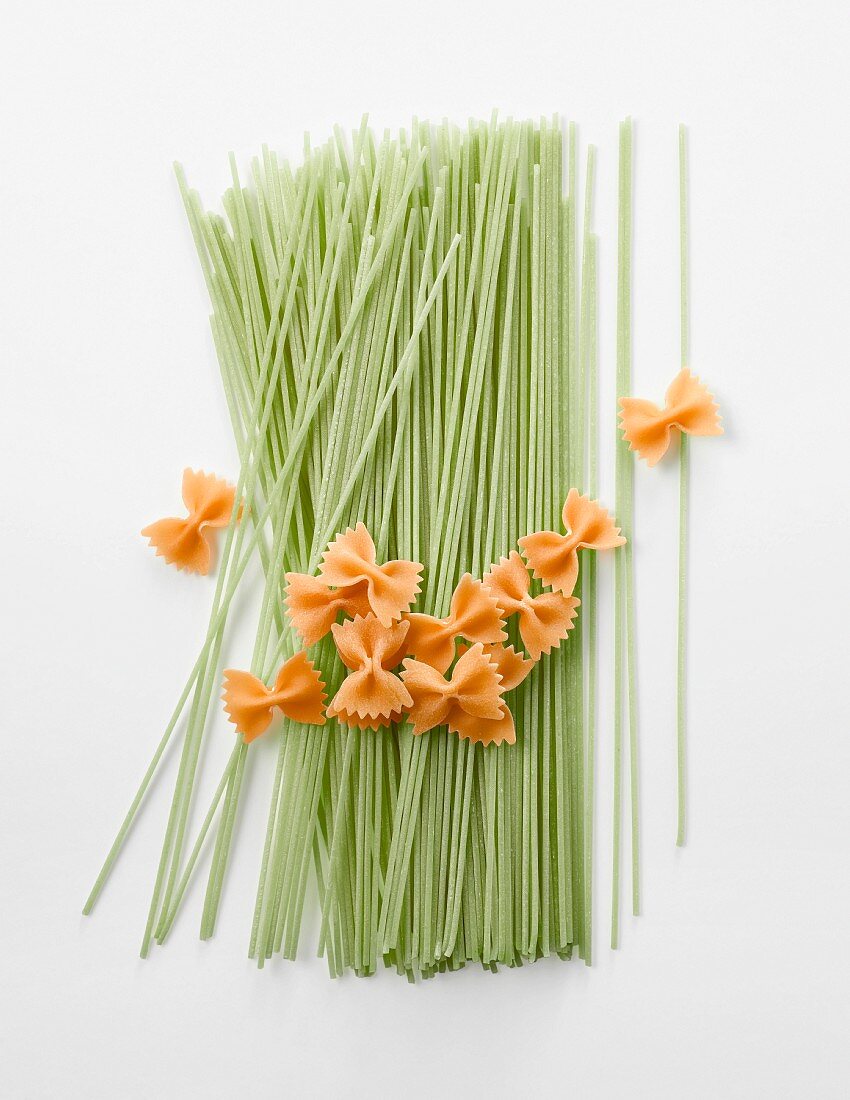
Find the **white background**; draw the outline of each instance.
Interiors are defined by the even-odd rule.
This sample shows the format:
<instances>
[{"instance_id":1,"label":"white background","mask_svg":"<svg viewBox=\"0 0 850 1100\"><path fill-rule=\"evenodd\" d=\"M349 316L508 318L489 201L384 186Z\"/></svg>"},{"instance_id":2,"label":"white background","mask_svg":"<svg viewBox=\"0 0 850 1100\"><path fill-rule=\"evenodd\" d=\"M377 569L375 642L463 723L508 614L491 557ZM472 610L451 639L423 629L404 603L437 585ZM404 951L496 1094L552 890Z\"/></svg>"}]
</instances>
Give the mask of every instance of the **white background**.
<instances>
[{"instance_id":1,"label":"white background","mask_svg":"<svg viewBox=\"0 0 850 1100\"><path fill-rule=\"evenodd\" d=\"M6 8L0 49L2 446L0 908L0 1093L5 1097L833 1097L847 1094L849 743L847 645L850 167L847 4L831 3L444 3L76 2L27 2ZM199 890L190 896L170 942L145 964L136 958L174 773L159 782L93 917L79 909L191 664L204 629L212 584L164 568L137 534L144 522L177 508L180 471L187 463L235 476L237 463L206 322L207 302L170 166L178 157L210 206L228 184L228 150L244 165L263 142L298 157L303 129L323 141L336 121L351 129L367 109L376 128L422 118L487 116L493 107L520 117L556 111L579 122L582 145L597 143L606 455L612 438L617 120L635 116L634 390L658 398L677 368L676 123L691 126L693 307L692 367L709 380L725 412L726 437L693 445L690 844L673 848L676 465L637 472L637 555L644 915L624 918L620 952L606 949L610 891L610 707L601 714L595 967L546 962L495 977L473 970L411 987L394 975L329 982L308 921L300 960L258 972L245 956L270 775L272 745L257 745L216 939L198 943ZM213 729L202 784L203 805L233 740L222 721ZM248 604L230 653L246 652L254 604ZM610 628L605 610L602 686L610 699Z\"/></svg>"}]
</instances>

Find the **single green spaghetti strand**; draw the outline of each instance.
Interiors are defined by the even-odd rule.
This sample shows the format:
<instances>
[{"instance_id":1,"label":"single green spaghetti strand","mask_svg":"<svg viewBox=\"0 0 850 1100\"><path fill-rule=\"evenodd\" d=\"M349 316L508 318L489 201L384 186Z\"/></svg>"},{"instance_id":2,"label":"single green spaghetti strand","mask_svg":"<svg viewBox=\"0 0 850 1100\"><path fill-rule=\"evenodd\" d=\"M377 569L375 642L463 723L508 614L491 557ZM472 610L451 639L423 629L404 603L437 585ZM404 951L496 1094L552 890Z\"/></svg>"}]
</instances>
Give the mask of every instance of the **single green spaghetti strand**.
<instances>
[{"instance_id":1,"label":"single green spaghetti strand","mask_svg":"<svg viewBox=\"0 0 850 1100\"><path fill-rule=\"evenodd\" d=\"M686 834L686 736L687 732L686 659L688 522L689 510L689 441L685 433L679 433L680 446L679 459L679 542L678 565L677 680L677 845L684 846ZM687 134L685 125L679 124L679 229L680 253L680 364L683 369L689 365L689 284L688 217Z\"/></svg>"},{"instance_id":2,"label":"single green spaghetti strand","mask_svg":"<svg viewBox=\"0 0 850 1100\"><path fill-rule=\"evenodd\" d=\"M532 530L529 509L528 483L530 424L531 311L532 247L536 217L533 199L533 128L529 122L524 129L522 150L521 267L517 371L517 415L515 424L513 461L516 507L515 539ZM523 953L528 923L528 875L525 854L529 826L526 817L528 799L525 794L525 700L528 682L524 681L518 687L515 719L517 723L517 742L511 754L512 823L513 829L513 892L514 898L512 954L515 958Z\"/></svg>"},{"instance_id":3,"label":"single green spaghetti strand","mask_svg":"<svg viewBox=\"0 0 850 1100\"><path fill-rule=\"evenodd\" d=\"M595 781L595 748L597 717L598 669L597 604L598 573L596 553L586 555L587 569L584 586L588 666L587 681L587 739L586 762L585 846L585 960L588 965L592 963L593 865ZM588 381L588 492L594 500L598 495L598 371L596 328L597 323L596 238L590 233L587 240L587 265L583 288L587 280L587 322L586 338ZM588 155L588 181L592 180L591 149Z\"/></svg>"},{"instance_id":4,"label":"single green spaghetti strand","mask_svg":"<svg viewBox=\"0 0 850 1100\"><path fill-rule=\"evenodd\" d=\"M594 243L591 231L595 162L595 148L589 145L587 153L582 241L578 352L581 381L581 407L579 417L582 428L581 466L582 484L593 500L597 497L597 433L596 419L597 385L594 348L595 330L595 274L593 250ZM584 761L583 814L583 909L582 958L590 966L592 938L592 871L595 726L595 652L596 638L595 615L595 553L584 553L580 575L583 629L582 636L582 658L587 657L587 673L581 671L585 703L582 751Z\"/></svg>"},{"instance_id":5,"label":"single green spaghetti strand","mask_svg":"<svg viewBox=\"0 0 850 1100\"><path fill-rule=\"evenodd\" d=\"M558 373L559 358L554 347L555 330L561 323L560 297L554 269L556 242L560 219L560 196L553 193L557 165L561 157L560 134L556 126L549 129L543 119L541 125L541 196L542 208L541 231L541 335L540 344L543 367L540 376L542 402L539 408L538 439L537 495L541 528L552 524L553 396L554 378ZM540 909L536 949L545 957L549 955L551 944L552 874L555 857L550 857L553 842L551 813L553 784L551 763L553 710L551 701L553 665L558 657L550 654L543 667L539 668L536 683L539 733L538 742L539 833L538 846Z\"/></svg>"},{"instance_id":6,"label":"single green spaghetti strand","mask_svg":"<svg viewBox=\"0 0 850 1100\"><path fill-rule=\"evenodd\" d=\"M584 754L585 724L583 656L584 640L584 613L581 609L567 644L564 661L569 677L570 729L571 737L569 760L571 771L571 795L569 803L570 859L571 944L578 945L580 957L584 952L585 930L584 895L584 813L585 763ZM572 469L570 484L584 488L586 482L584 405L585 401L584 365L581 359L580 304L580 286L578 256L578 167L576 126L571 122L569 129L569 193L567 203L567 237L568 345L568 383L570 438L569 456ZM583 599L584 578L579 574L578 595Z\"/></svg>"},{"instance_id":7,"label":"single green spaghetti strand","mask_svg":"<svg viewBox=\"0 0 850 1100\"><path fill-rule=\"evenodd\" d=\"M613 809L611 947L615 949L619 946L620 876L622 817L622 743L625 625L625 560L623 549L618 548L615 559L614 621L614 681ZM626 177L627 165L626 146L627 138L626 123L621 123L619 129L618 267L617 338L617 357L616 388L617 398L625 396L627 387L625 299L627 295L626 279L626 216L627 196ZM623 517L619 513L625 502L625 463L624 444L618 428L615 432L615 471L617 512L622 523Z\"/></svg>"},{"instance_id":8,"label":"single green spaghetti strand","mask_svg":"<svg viewBox=\"0 0 850 1100\"><path fill-rule=\"evenodd\" d=\"M637 655L635 633L634 556L634 460L630 451L626 451L624 440L622 444L625 461L625 467L628 541L624 548L626 589L626 622L627 690L629 729L631 833L632 865L632 909L634 916L640 913L639 773L636 670ZM625 393L631 389L632 334L631 327L632 185L633 174L632 159L633 132L630 118L627 122L626 166L627 203L626 208L625 255L625 378Z\"/></svg>"}]
</instances>

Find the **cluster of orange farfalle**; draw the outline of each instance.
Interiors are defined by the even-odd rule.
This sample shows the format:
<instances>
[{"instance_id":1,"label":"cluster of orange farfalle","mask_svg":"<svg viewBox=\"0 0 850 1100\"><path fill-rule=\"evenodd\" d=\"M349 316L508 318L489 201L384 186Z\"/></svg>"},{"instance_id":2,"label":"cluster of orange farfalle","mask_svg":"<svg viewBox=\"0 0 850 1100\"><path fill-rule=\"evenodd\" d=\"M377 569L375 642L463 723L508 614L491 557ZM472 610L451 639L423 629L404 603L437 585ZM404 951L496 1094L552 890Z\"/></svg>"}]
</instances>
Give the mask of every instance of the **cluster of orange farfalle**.
<instances>
[{"instance_id":1,"label":"cluster of orange farfalle","mask_svg":"<svg viewBox=\"0 0 850 1100\"><path fill-rule=\"evenodd\" d=\"M513 718L502 696L525 678L537 660L560 644L572 627L579 601L572 596L579 575L578 549L612 549L625 541L605 508L572 489L563 508L565 534L541 530L518 540L523 557L514 549L479 580L467 574L461 578L444 619L409 611L420 589L421 564L401 559L378 564L375 543L362 523L340 535L325 551L317 576L287 573L286 607L292 624L306 648L332 632L339 656L349 671L329 707L320 674L302 650L283 664L271 688L247 671L225 671L225 709L248 743L268 729L276 708L295 721L322 725L327 714L350 726L375 729L407 718L416 734L444 725L464 738L491 744L515 741ZM205 574L211 569L214 531L228 525L235 509L236 488L218 477L186 469L181 489L188 516L163 518L142 530L158 554L179 569ZM663 408L643 399L621 398L620 428L631 449L653 466L666 453L674 432L696 435L722 434L717 404L705 385L684 368L668 387ZM526 656L506 644L506 620L515 615ZM529 569L550 591L532 596Z\"/></svg>"},{"instance_id":2,"label":"cluster of orange farfalle","mask_svg":"<svg viewBox=\"0 0 850 1100\"><path fill-rule=\"evenodd\" d=\"M327 708L323 681L303 650L288 660L281 668L271 689L250 673L229 669L225 674L224 709L248 742L268 728L276 707L293 720L323 725L326 714L349 726L374 729L407 719L417 735L443 725L461 737L486 744L515 743L514 721L503 695L523 681L539 658L559 645L571 630L579 602L572 594L579 574L578 549L608 550L625 542L609 513L598 503L572 489L562 510L565 533L538 531L518 540L524 557L514 549L479 580L465 573L454 591L446 618L409 611L420 589L421 564L401 559L378 564L375 543L362 523L340 535L325 551L317 576L287 573L286 609L292 625L306 647L332 632L337 651L348 672ZM515 614L526 655L507 645L506 621ZM532 596L530 571L550 590Z\"/></svg>"}]
</instances>

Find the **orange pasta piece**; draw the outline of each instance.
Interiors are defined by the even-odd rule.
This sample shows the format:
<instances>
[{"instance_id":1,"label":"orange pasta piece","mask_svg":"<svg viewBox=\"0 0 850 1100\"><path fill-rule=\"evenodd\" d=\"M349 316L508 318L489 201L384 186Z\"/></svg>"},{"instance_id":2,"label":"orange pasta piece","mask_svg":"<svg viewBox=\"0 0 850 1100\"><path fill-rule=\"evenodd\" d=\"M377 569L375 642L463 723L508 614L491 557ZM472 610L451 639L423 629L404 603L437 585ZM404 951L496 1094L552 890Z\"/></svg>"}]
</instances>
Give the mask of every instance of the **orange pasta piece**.
<instances>
[{"instance_id":1,"label":"orange pasta piece","mask_svg":"<svg viewBox=\"0 0 850 1100\"><path fill-rule=\"evenodd\" d=\"M409 717L413 724L413 734L421 734L436 727L444 725L464 738L488 743L511 739L514 735L512 719L509 730L502 694L501 677L495 664L484 651L483 643L476 643L459 658L448 680L432 666L410 658L405 660L402 678L412 698Z\"/></svg>"},{"instance_id":2,"label":"orange pasta piece","mask_svg":"<svg viewBox=\"0 0 850 1100\"><path fill-rule=\"evenodd\" d=\"M212 544L210 540L212 529L226 527L230 521L235 497L235 486L213 475L187 468L183 474L182 495L188 514L185 518L170 517L159 520L145 527L141 533L155 550L165 561L189 572L207 574L212 564Z\"/></svg>"},{"instance_id":3,"label":"orange pasta piece","mask_svg":"<svg viewBox=\"0 0 850 1100\"><path fill-rule=\"evenodd\" d=\"M271 725L274 707L279 708L285 716L296 722L320 725L324 724L325 685L304 651L300 651L282 665L271 689L249 672L231 669L225 670L224 691L223 698L229 719L249 744L259 736Z\"/></svg>"},{"instance_id":4,"label":"orange pasta piece","mask_svg":"<svg viewBox=\"0 0 850 1100\"><path fill-rule=\"evenodd\" d=\"M668 450L673 430L700 436L711 436L723 434L718 407L706 386L686 368L682 368L667 389L664 409L649 401L628 397L620 398L620 427L632 450L645 460L649 466L654 466Z\"/></svg>"},{"instance_id":5,"label":"orange pasta piece","mask_svg":"<svg viewBox=\"0 0 850 1100\"><path fill-rule=\"evenodd\" d=\"M404 653L408 623L400 622L388 627L382 625L374 614L358 617L332 627L335 642L341 659L351 671L345 678L327 712L350 725L360 725L365 722L370 728L396 721L403 711L411 705L412 699L401 679L390 670L398 665Z\"/></svg>"},{"instance_id":6,"label":"orange pasta piece","mask_svg":"<svg viewBox=\"0 0 850 1100\"><path fill-rule=\"evenodd\" d=\"M600 503L580 494L574 487L569 492L562 514L563 522L568 534L564 535L549 531L540 531L520 538L518 542L536 578L566 596L571 595L577 581L579 568L578 549L583 548L596 550L611 549L626 543L613 519Z\"/></svg>"},{"instance_id":7,"label":"orange pasta piece","mask_svg":"<svg viewBox=\"0 0 850 1100\"><path fill-rule=\"evenodd\" d=\"M455 656L455 641L459 636L471 642L498 643L506 638L503 628L503 617L496 600L481 582L467 573L463 575L452 596L449 616L444 619L418 613L407 614L406 618L410 625L407 641L407 652L442 673L447 670Z\"/></svg>"},{"instance_id":8,"label":"orange pasta piece","mask_svg":"<svg viewBox=\"0 0 850 1100\"><path fill-rule=\"evenodd\" d=\"M291 572L286 574L285 604L290 620L307 647L313 645L328 633L340 612L350 617L367 615L371 610L365 581L346 587L333 589L322 578Z\"/></svg>"},{"instance_id":9,"label":"orange pasta piece","mask_svg":"<svg viewBox=\"0 0 850 1100\"><path fill-rule=\"evenodd\" d=\"M377 564L375 545L365 525L361 522L337 537L326 550L319 569L327 585L339 588L348 588L365 582L370 608L382 625L388 626L409 609L420 589L421 564L402 559Z\"/></svg>"},{"instance_id":10,"label":"orange pasta piece","mask_svg":"<svg viewBox=\"0 0 850 1100\"><path fill-rule=\"evenodd\" d=\"M572 627L580 600L557 591L543 593L535 597L530 596L531 579L521 555L513 550L507 558L503 558L485 575L483 584L492 592L505 616L518 615L520 635L529 654L535 662L542 654L547 654L567 636Z\"/></svg>"}]
</instances>

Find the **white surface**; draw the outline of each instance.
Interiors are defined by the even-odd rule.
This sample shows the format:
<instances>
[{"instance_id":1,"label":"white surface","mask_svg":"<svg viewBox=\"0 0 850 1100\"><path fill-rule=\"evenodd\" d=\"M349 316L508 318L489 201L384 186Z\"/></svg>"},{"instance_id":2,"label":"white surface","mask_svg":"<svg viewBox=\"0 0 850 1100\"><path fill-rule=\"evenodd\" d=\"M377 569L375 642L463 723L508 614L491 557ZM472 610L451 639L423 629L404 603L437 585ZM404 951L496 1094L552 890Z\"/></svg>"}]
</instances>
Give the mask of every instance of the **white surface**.
<instances>
[{"instance_id":1,"label":"white surface","mask_svg":"<svg viewBox=\"0 0 850 1100\"><path fill-rule=\"evenodd\" d=\"M4 1097L721 1097L834 1097L847 1094L848 737L847 617L848 289L848 13L843 3L428 3L87 3L28 2L6 10L0 56L2 251L2 696L0 1092ZM141 524L175 504L183 464L235 473L235 456L206 324L207 303L170 168L176 157L211 204L226 186L229 148L244 162L264 141L297 156L304 128L322 140L336 120L351 128L366 109L377 128L423 117L485 115L494 105L517 116L557 110L581 122L580 138L600 146L596 225L601 237L602 363L607 379L603 443L611 441L617 119L636 116L634 388L658 396L677 367L676 122L692 127L693 367L711 381L726 415L727 437L694 445L691 659L691 829L688 849L674 850L675 467L638 473L637 561L645 915L623 919L622 950L606 949L609 902L610 710L601 723L596 966L541 964L495 977L474 970L410 988L395 976L330 983L305 934L302 960L259 973L244 957L270 776L269 746L257 746L216 939L199 945L197 889L167 946L144 965L136 958L172 780L159 784L92 919L79 908L195 655L212 587L163 568L136 534ZM202 790L213 784L233 735L216 728ZM603 685L609 685L610 631L605 620Z\"/></svg>"}]
</instances>

